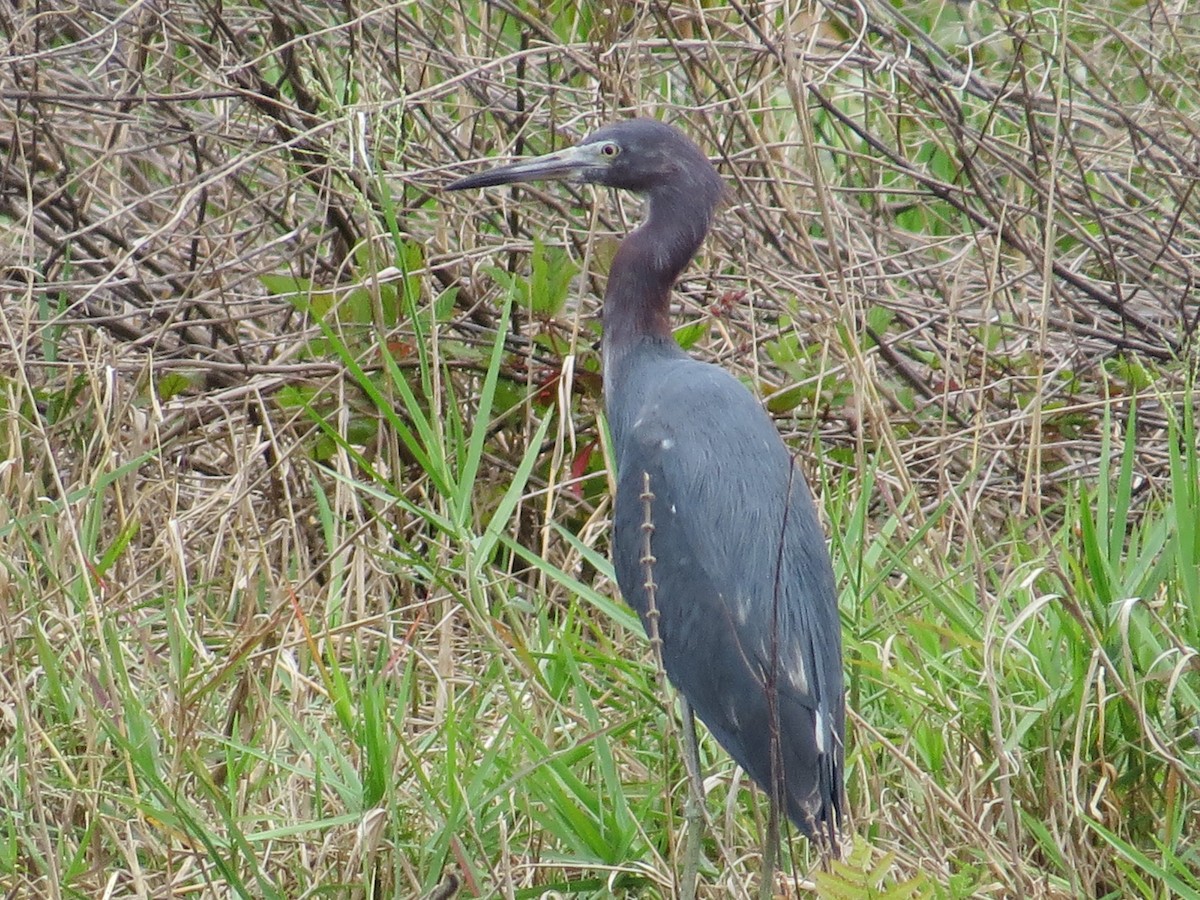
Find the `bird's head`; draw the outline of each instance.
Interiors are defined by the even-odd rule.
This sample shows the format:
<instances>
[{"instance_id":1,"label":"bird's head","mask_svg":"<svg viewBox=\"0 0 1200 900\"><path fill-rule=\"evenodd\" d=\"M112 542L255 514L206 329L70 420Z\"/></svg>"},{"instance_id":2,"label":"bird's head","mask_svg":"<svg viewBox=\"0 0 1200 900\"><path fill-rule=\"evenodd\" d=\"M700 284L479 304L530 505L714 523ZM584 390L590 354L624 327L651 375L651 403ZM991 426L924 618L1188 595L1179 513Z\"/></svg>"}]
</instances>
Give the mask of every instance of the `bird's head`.
<instances>
[{"instance_id":1,"label":"bird's head","mask_svg":"<svg viewBox=\"0 0 1200 900\"><path fill-rule=\"evenodd\" d=\"M719 191L720 179L712 165L696 145L676 128L653 119L633 119L605 125L574 146L542 156L522 160L463 178L446 186L451 191L521 182L560 180L593 183L636 192L652 194L671 189L711 188Z\"/></svg>"}]
</instances>

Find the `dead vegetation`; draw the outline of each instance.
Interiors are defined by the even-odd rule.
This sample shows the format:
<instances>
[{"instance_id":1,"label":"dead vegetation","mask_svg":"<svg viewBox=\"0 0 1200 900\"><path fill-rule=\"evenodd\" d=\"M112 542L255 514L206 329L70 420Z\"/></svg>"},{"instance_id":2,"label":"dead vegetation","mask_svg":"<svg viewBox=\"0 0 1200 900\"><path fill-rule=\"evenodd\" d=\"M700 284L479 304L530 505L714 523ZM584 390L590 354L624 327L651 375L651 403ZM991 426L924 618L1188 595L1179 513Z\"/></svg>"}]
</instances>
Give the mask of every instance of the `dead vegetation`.
<instances>
[{"instance_id":1,"label":"dead vegetation","mask_svg":"<svg viewBox=\"0 0 1200 900\"><path fill-rule=\"evenodd\" d=\"M26 810L0 869L16 894L238 892L297 896L323 880L408 895L441 882L429 860L450 859L471 896L554 884L535 826L512 824L513 835L425 809L422 751L440 757L448 698L483 679L493 658L528 664L489 596L566 609L571 591L558 570L612 593L592 565L605 553L606 495L598 444L594 341L604 258L637 210L579 188L537 191L536 200L440 195L438 186L485 156L542 152L618 115L655 115L676 121L717 159L731 191L715 233L677 293L694 351L752 379L832 496L871 469L865 535L880 535L936 582L977 579L978 601L1011 640L1027 614L1000 590L1052 565L1020 556L973 557L963 549L1052 540L1074 527L1079 488L1113 476L1130 441L1129 522L1172 491L1172 440L1191 398L1199 323L1200 12L1155 3L1011 8L1003 4L613 4L283 4L22 5L2 11L0 166L0 523L9 560L1 566L3 737L21 736L25 750L4 752L3 794ZM932 780L905 736L860 710L855 797L873 849L895 851L897 879L925 873L942 896L1062 896L1124 891L1127 857L1070 820L1083 808L1120 835L1121 807L1105 808L1113 758L1064 758L1034 774L928 697L962 732L958 758ZM388 758L406 827L287 831L290 825L359 812L350 796L280 764L276 752L319 758L330 746L292 733L307 715L333 719L339 669L411 673L399 748ZM1151 794L1131 801L1142 816L1186 815L1200 800L1197 752L1164 739L1134 677L1114 662L1109 674L1153 773ZM475 414L496 345L511 406L496 400L468 506L393 429L385 407L413 430L425 410L448 447ZM570 256L589 274L520 309L499 346L504 272L528 275L532 256L554 267ZM529 482L503 534L555 568L552 573L510 555L481 575L463 533L481 537L527 459ZM669 840L653 836L644 863L608 862L647 890L669 883ZM236 797L231 745L283 773ZM1197 645L1176 632L1180 663L1169 678L1197 689ZM419 403L368 385L393 371L410 374ZM646 711L620 692L600 730ZM1023 806L1062 847L1056 861L1019 811ZM450 835L436 853L422 843L429 815ZM631 751L623 781L648 778ZM138 762L151 732L163 758ZM240 845L227 830L234 819L255 835ZM194 802L168 821L166 796ZM643 654L635 636L616 635L623 653ZM368 753L358 731L345 758ZM380 839L395 851L379 875ZM1188 735L1186 710L1167 731Z\"/></svg>"}]
</instances>

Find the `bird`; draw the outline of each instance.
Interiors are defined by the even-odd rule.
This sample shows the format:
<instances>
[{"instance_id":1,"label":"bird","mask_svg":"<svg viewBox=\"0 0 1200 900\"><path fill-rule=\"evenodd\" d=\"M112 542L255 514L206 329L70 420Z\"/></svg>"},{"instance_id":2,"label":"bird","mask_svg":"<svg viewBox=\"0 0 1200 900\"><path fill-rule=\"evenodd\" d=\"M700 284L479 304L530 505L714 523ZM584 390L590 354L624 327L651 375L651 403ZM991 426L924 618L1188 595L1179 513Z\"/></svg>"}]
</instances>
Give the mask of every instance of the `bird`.
<instances>
[{"instance_id":1,"label":"bird","mask_svg":"<svg viewBox=\"0 0 1200 900\"><path fill-rule=\"evenodd\" d=\"M806 837L834 853L845 820L844 765L845 704L840 621L835 580L824 532L808 485L767 412L747 387L725 368L689 356L673 338L670 309L672 288L707 236L726 191L723 179L698 146L676 127L651 118L633 118L606 124L572 147L468 175L445 186L457 190L561 179L642 194L646 201L644 221L624 237L612 260L603 301L601 350L604 402L615 466L612 554L618 586L627 603L638 613L671 683L716 739Z\"/></svg>"}]
</instances>

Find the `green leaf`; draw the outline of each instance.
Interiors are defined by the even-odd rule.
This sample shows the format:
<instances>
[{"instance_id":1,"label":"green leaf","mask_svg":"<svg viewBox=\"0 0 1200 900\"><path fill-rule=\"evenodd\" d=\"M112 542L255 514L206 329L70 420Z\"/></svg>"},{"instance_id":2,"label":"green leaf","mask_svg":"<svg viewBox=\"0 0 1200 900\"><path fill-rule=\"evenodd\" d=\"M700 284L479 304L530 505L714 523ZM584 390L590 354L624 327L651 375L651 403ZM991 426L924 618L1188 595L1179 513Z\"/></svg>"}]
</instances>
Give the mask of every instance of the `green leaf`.
<instances>
[{"instance_id":1,"label":"green leaf","mask_svg":"<svg viewBox=\"0 0 1200 900\"><path fill-rule=\"evenodd\" d=\"M674 336L677 343L682 349L690 349L694 344L708 333L710 325L706 319L702 318L675 329Z\"/></svg>"},{"instance_id":2,"label":"green leaf","mask_svg":"<svg viewBox=\"0 0 1200 900\"><path fill-rule=\"evenodd\" d=\"M547 248L539 238L534 237L532 250L529 301L533 314L542 318L551 318L560 312L566 301L572 279L579 273L579 267L562 247Z\"/></svg>"}]
</instances>

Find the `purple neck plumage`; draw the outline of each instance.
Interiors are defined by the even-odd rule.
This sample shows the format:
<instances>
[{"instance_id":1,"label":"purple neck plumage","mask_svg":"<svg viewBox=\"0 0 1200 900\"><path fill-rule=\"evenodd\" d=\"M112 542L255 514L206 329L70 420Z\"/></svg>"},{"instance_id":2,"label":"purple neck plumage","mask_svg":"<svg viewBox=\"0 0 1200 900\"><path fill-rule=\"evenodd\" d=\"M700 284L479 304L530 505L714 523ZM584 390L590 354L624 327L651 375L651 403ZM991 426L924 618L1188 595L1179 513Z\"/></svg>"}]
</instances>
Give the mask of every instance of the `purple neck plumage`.
<instances>
[{"instance_id":1,"label":"purple neck plumage","mask_svg":"<svg viewBox=\"0 0 1200 900\"><path fill-rule=\"evenodd\" d=\"M612 262L603 308L603 340L606 372L617 366L626 351L644 337L671 340L670 291L678 277L691 260L706 236L721 189L719 179L713 171L713 181L687 185L693 191L674 187L650 192L647 219L623 240Z\"/></svg>"}]
</instances>

